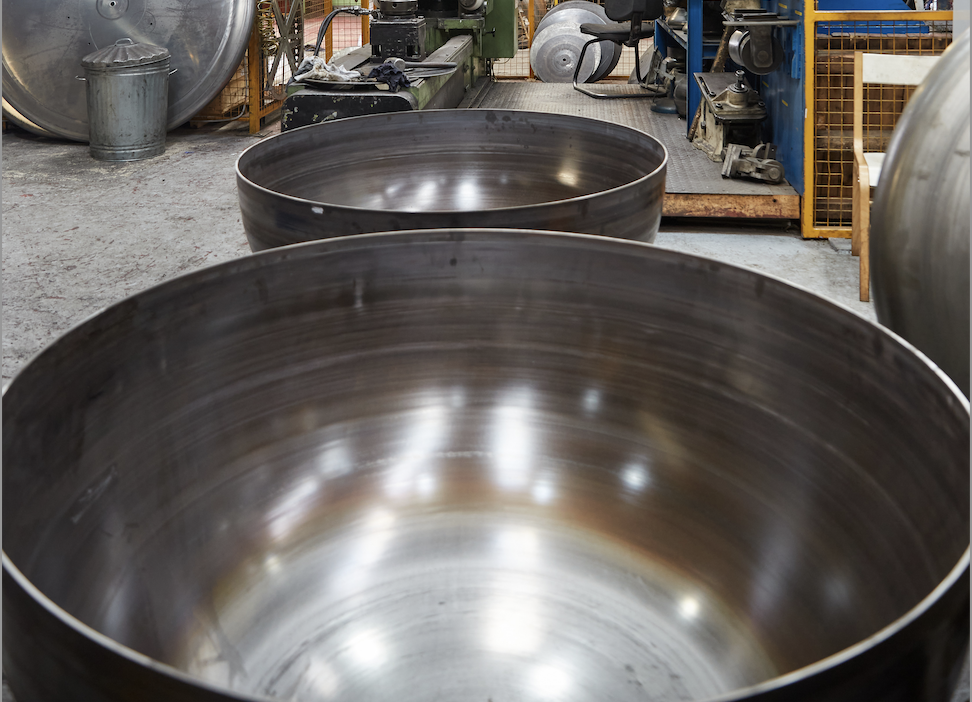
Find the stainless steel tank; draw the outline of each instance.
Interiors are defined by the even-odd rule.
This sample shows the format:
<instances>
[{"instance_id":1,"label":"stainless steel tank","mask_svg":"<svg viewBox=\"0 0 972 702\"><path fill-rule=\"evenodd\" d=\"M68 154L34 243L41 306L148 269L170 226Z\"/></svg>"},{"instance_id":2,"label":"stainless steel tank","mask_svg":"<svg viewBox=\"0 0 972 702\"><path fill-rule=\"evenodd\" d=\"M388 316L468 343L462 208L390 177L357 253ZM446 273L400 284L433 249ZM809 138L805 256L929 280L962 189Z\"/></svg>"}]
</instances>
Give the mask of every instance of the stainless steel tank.
<instances>
[{"instance_id":1,"label":"stainless steel tank","mask_svg":"<svg viewBox=\"0 0 972 702\"><path fill-rule=\"evenodd\" d=\"M970 152L969 33L967 29L944 53L923 84L914 93L894 130L872 209L871 240L871 271L875 306L879 321L911 341L949 374L968 396L970 384L970 282Z\"/></svg>"},{"instance_id":2,"label":"stainless steel tank","mask_svg":"<svg viewBox=\"0 0 972 702\"><path fill-rule=\"evenodd\" d=\"M605 237L534 232L455 230L363 235L277 249L192 273L126 299L65 334L18 373L3 395L3 665L18 702L78 699L146 702L256 700L508 700L565 702L659 700L838 702L944 700L968 635L969 411L959 390L909 344L879 325L779 280L703 258Z\"/></svg>"},{"instance_id":3,"label":"stainless steel tank","mask_svg":"<svg viewBox=\"0 0 972 702\"><path fill-rule=\"evenodd\" d=\"M131 161L153 157L164 153L165 148L170 55L168 49L123 38L110 46L87 55L80 61L85 73L89 136L89 150L93 158L109 161Z\"/></svg>"},{"instance_id":4,"label":"stainless steel tank","mask_svg":"<svg viewBox=\"0 0 972 702\"><path fill-rule=\"evenodd\" d=\"M237 182L242 221L253 251L304 241L370 232L447 227L509 227L566 231L653 241L661 219L667 161L666 148L654 137L626 126L576 116L511 110L468 109L403 112L350 118L290 131L261 141L245 151L237 161Z\"/></svg>"}]
</instances>

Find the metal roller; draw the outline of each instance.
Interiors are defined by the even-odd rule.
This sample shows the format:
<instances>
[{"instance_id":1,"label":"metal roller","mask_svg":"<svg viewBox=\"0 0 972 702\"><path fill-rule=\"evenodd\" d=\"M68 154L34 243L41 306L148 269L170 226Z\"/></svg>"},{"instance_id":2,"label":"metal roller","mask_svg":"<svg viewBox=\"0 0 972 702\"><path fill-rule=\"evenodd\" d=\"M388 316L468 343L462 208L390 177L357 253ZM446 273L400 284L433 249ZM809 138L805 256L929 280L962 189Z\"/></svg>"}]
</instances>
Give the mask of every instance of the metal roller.
<instances>
[{"instance_id":1,"label":"metal roller","mask_svg":"<svg viewBox=\"0 0 972 702\"><path fill-rule=\"evenodd\" d=\"M944 53L930 74L910 99L894 131L872 207L870 246L874 302L879 321L908 339L938 364L969 395L970 268L970 174L969 151L970 111L969 74L970 39L968 29Z\"/></svg>"},{"instance_id":2,"label":"metal roller","mask_svg":"<svg viewBox=\"0 0 972 702\"><path fill-rule=\"evenodd\" d=\"M3 6L2 45L2 95L24 119L58 136L78 141L88 141L88 120L84 82L76 79L81 73L80 59L125 37L137 43L159 45L171 52L171 68L175 70L170 80L167 126L170 130L186 122L219 93L239 67L252 30L257 5L251 0L195 0L189 8L185 0L5 0Z\"/></svg>"},{"instance_id":3,"label":"metal roller","mask_svg":"<svg viewBox=\"0 0 972 702\"><path fill-rule=\"evenodd\" d=\"M284 133L261 141L243 152L237 163L237 185L244 229L253 251L316 239L373 231L487 226L561 230L653 241L660 222L667 164L666 149L657 139L641 131L595 119L516 110L464 109L402 112L344 119Z\"/></svg>"},{"instance_id":4,"label":"metal roller","mask_svg":"<svg viewBox=\"0 0 972 702\"><path fill-rule=\"evenodd\" d=\"M3 393L3 670L17 701L190 702L509 700L547 702L716 700L723 702L871 702L947 700L969 630L969 415L967 402L938 370L892 332L822 298L751 270L639 243L582 235L464 229L362 235L273 250L196 271L125 299L71 330L21 369Z\"/></svg>"},{"instance_id":5,"label":"metal roller","mask_svg":"<svg viewBox=\"0 0 972 702\"><path fill-rule=\"evenodd\" d=\"M730 37L728 44L729 57L738 65L757 75L766 75L777 69L783 61L784 55L782 44L774 33L771 43L771 55L767 57L761 62L757 61L754 55L750 32L744 29L735 31Z\"/></svg>"}]
</instances>

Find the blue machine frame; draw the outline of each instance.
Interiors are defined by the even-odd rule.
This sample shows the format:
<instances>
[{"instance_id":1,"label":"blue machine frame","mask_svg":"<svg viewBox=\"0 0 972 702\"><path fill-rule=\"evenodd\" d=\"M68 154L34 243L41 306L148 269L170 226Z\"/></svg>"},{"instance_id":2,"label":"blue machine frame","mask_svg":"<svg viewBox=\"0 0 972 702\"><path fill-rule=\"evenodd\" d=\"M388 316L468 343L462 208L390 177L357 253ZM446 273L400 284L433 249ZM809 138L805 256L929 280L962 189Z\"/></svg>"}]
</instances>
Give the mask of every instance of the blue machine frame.
<instances>
[{"instance_id":1,"label":"blue machine frame","mask_svg":"<svg viewBox=\"0 0 972 702\"><path fill-rule=\"evenodd\" d=\"M783 45L785 57L782 66L766 76L749 76L750 83L757 87L767 106L768 117L764 126L764 139L778 145L776 158L783 164L788 182L799 194L803 195L803 133L805 112L804 97L804 56L803 23L795 27L781 27L775 30ZM656 21L655 44L664 55L672 45L678 45L687 51L686 70L688 75L703 71L703 62L714 59L719 45L719 39L707 39L702 36L702 8L704 0L687 0L687 32L672 30L662 21ZM803 0L789 0L785 3L763 0L762 6L764 10L778 13L783 19L802 20ZM697 82L689 78L687 114L693 117L702 98ZM688 133L691 123L690 118L685 126ZM729 61L730 67L737 68Z\"/></svg>"}]
</instances>

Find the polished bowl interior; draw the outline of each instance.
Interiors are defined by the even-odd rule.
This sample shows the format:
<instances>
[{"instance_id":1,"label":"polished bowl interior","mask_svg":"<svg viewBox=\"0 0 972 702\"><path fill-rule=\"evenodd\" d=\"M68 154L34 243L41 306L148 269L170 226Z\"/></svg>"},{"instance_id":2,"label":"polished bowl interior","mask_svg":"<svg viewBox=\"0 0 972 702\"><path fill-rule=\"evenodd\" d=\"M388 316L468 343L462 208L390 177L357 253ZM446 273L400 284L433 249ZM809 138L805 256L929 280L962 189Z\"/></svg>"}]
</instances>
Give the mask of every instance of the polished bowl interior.
<instances>
[{"instance_id":1,"label":"polished bowl interior","mask_svg":"<svg viewBox=\"0 0 972 702\"><path fill-rule=\"evenodd\" d=\"M4 667L19 701L63 699L97 688L101 700L521 700L526 701L767 699L795 701L885 699L857 688L821 695L820 682L854 678L857 659L905 672L920 687L929 641L968 600L969 405L946 377L892 332L782 281L706 259L603 237L533 232L464 230L363 235L274 250L177 278L112 306L59 339L19 372L3 396Z\"/></svg>"},{"instance_id":2,"label":"polished bowl interior","mask_svg":"<svg viewBox=\"0 0 972 702\"><path fill-rule=\"evenodd\" d=\"M660 222L667 160L666 148L655 138L631 127L576 116L513 110L467 109L402 112L349 118L289 131L256 143L242 154L237 163L237 181L243 224L253 251L315 239L371 232L456 227L508 227L565 231L653 241Z\"/></svg>"}]
</instances>

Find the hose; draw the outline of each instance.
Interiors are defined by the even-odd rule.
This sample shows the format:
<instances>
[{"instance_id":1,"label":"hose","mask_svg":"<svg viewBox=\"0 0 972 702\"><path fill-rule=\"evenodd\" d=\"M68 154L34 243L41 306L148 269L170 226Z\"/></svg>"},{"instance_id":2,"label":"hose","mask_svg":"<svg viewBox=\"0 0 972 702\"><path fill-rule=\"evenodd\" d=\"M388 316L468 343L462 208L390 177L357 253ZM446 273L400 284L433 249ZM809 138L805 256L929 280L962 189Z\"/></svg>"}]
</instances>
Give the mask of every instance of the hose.
<instances>
[{"instance_id":1,"label":"hose","mask_svg":"<svg viewBox=\"0 0 972 702\"><path fill-rule=\"evenodd\" d=\"M336 15L340 13L347 13L357 15L371 15L374 11L357 7L343 7L335 9L327 15L320 25L313 55L317 57L324 40L325 34L330 24Z\"/></svg>"}]
</instances>

